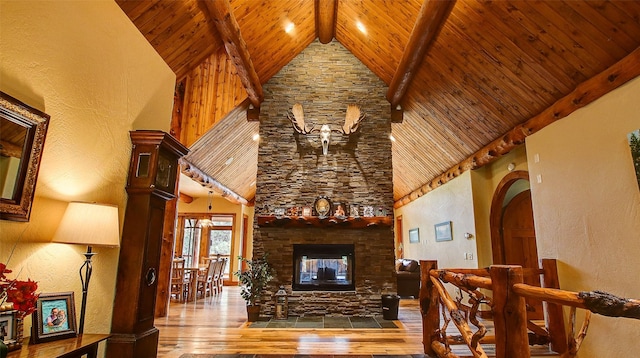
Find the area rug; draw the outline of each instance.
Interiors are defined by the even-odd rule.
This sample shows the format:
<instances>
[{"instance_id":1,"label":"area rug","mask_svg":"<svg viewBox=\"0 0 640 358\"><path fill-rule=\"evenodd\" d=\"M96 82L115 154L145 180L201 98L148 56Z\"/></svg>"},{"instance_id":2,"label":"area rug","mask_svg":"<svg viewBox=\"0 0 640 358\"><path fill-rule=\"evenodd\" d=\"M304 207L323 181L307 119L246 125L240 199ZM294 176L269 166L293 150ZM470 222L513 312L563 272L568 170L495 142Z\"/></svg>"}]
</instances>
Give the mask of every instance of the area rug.
<instances>
[{"instance_id":1,"label":"area rug","mask_svg":"<svg viewBox=\"0 0 640 358\"><path fill-rule=\"evenodd\" d=\"M272 319L260 320L256 322L251 322L248 327L251 328L292 328L315 329L327 328L340 329L369 329L392 328L399 328L393 321L375 317L347 317L313 316L311 317L290 317L286 320L278 320Z\"/></svg>"}]
</instances>

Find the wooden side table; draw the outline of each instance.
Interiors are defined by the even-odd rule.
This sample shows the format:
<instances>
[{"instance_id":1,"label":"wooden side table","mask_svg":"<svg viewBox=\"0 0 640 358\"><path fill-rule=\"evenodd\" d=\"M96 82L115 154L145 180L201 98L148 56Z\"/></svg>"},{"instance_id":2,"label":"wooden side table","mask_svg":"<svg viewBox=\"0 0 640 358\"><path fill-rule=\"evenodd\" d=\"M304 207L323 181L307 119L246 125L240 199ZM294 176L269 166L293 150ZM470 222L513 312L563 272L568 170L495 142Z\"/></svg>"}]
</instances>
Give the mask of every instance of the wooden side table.
<instances>
[{"instance_id":1,"label":"wooden side table","mask_svg":"<svg viewBox=\"0 0 640 358\"><path fill-rule=\"evenodd\" d=\"M75 338L70 338L43 343L35 344L29 344L29 337L25 337L23 345L21 349L9 353L7 358L80 358L86 354L88 358L97 358L98 346L100 342L105 340L111 336L108 334L82 334Z\"/></svg>"}]
</instances>

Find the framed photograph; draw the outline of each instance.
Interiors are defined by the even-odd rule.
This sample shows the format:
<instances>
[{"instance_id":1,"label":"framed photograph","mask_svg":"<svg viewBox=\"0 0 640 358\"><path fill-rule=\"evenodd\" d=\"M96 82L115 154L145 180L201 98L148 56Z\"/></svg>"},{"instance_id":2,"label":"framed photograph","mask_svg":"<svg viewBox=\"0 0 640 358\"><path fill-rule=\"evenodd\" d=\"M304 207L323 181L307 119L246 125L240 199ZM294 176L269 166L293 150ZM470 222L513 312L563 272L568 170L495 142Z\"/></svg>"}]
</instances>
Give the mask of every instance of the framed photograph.
<instances>
[{"instance_id":1,"label":"framed photograph","mask_svg":"<svg viewBox=\"0 0 640 358\"><path fill-rule=\"evenodd\" d=\"M11 311L6 311L0 312L0 339L7 345L15 342L15 338L14 315L12 309Z\"/></svg>"},{"instance_id":2,"label":"framed photograph","mask_svg":"<svg viewBox=\"0 0 640 358\"><path fill-rule=\"evenodd\" d=\"M373 217L374 215L374 208L371 206L364 206L363 209L363 216L366 217Z\"/></svg>"},{"instance_id":3,"label":"framed photograph","mask_svg":"<svg viewBox=\"0 0 640 358\"><path fill-rule=\"evenodd\" d=\"M414 228L409 230L409 242L412 243L419 243L419 228Z\"/></svg>"},{"instance_id":4,"label":"framed photograph","mask_svg":"<svg viewBox=\"0 0 640 358\"><path fill-rule=\"evenodd\" d=\"M359 206L356 204L351 204L349 207L349 216L354 217L359 217Z\"/></svg>"},{"instance_id":5,"label":"framed photograph","mask_svg":"<svg viewBox=\"0 0 640 358\"><path fill-rule=\"evenodd\" d=\"M339 203L334 203L334 216L339 217L346 217L348 212L348 208L346 203L338 202Z\"/></svg>"},{"instance_id":6,"label":"framed photograph","mask_svg":"<svg viewBox=\"0 0 640 358\"><path fill-rule=\"evenodd\" d=\"M445 221L447 222L440 223L435 225L435 237L437 242L444 241L451 241L452 239L451 221Z\"/></svg>"},{"instance_id":7,"label":"framed photograph","mask_svg":"<svg viewBox=\"0 0 640 358\"><path fill-rule=\"evenodd\" d=\"M77 331L74 296L74 292L64 292L60 293L41 293L37 302L37 308L33 315L32 332L32 342L36 344L39 343L73 337L77 337Z\"/></svg>"},{"instance_id":8,"label":"framed photograph","mask_svg":"<svg viewBox=\"0 0 640 358\"><path fill-rule=\"evenodd\" d=\"M308 217L312 216L312 211L310 206L304 206L302 209L302 216L304 217Z\"/></svg>"}]
</instances>

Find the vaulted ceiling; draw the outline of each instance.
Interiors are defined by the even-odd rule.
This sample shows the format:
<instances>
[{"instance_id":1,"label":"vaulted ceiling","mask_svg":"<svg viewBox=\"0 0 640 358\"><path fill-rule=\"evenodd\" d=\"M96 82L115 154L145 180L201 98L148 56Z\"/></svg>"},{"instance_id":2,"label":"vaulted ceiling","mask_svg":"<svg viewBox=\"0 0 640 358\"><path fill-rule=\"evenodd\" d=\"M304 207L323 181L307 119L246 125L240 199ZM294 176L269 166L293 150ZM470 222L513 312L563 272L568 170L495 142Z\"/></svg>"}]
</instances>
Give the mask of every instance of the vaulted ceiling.
<instances>
[{"instance_id":1,"label":"vaulted ceiling","mask_svg":"<svg viewBox=\"0 0 640 358\"><path fill-rule=\"evenodd\" d=\"M261 86L313 41L338 41L390 87L387 99L403 113L402 122L392 124L393 145L394 197L397 206L404 205L463 172L484 165L522 143L525 137L638 75L640 59L640 1L568 0L539 1L419 0L175 0L116 0L125 13L176 74L179 83L176 99L177 103L172 130L174 135L191 148L185 173L237 202L251 202L255 194L257 143L251 136L257 132L258 123L250 120L261 102Z\"/></svg>"}]
</instances>

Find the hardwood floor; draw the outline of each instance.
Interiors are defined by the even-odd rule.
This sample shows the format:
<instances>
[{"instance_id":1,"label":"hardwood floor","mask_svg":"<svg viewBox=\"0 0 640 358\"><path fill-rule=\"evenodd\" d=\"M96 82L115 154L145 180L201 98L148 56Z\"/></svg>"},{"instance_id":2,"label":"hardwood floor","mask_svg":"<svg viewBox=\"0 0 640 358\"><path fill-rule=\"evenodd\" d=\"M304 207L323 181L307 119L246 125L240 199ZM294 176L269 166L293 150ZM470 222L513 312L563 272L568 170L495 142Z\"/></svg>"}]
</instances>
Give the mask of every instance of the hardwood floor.
<instances>
[{"instance_id":1,"label":"hardwood floor","mask_svg":"<svg viewBox=\"0 0 640 358\"><path fill-rule=\"evenodd\" d=\"M272 355L291 357L295 355L347 355L371 358L372 355L391 355L399 358L424 357L422 342L422 323L417 299L401 299L398 318L395 322L398 328L353 329L305 328L249 328L246 319L246 311L245 304L240 295L240 288L236 286L225 286L222 293L214 297L187 303L171 302L168 317L156 318L155 325L160 330L158 353L159 358L177 358L184 354L241 355ZM549 351L548 346L531 346L531 358L539 358L559 355ZM452 346L452 352L460 357L473 357L467 347L463 345ZM495 355L494 345L483 345L484 350L490 357ZM447 330L448 335L460 335L454 325L449 323ZM488 335L494 334L492 321L483 321L489 331Z\"/></svg>"},{"instance_id":2,"label":"hardwood floor","mask_svg":"<svg viewBox=\"0 0 640 358\"><path fill-rule=\"evenodd\" d=\"M239 287L225 286L222 293L212 298L200 299L195 302L184 303L174 302L170 304L167 317L155 319L155 325L160 331L158 357L179 357L184 353L201 354L272 354L284 355L303 354L387 355L410 355L423 353L421 321L417 299L400 299L399 319L395 324L400 328L378 329L303 329L299 328L285 329L247 328L245 304L240 295Z\"/></svg>"}]
</instances>

